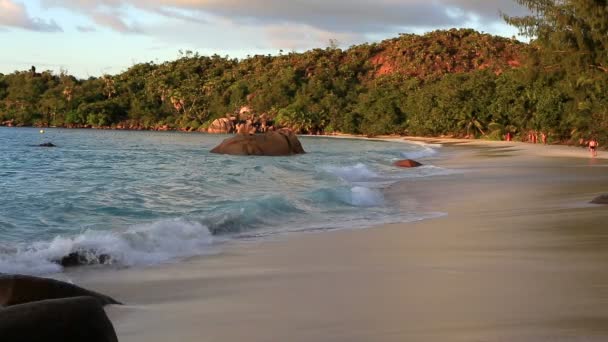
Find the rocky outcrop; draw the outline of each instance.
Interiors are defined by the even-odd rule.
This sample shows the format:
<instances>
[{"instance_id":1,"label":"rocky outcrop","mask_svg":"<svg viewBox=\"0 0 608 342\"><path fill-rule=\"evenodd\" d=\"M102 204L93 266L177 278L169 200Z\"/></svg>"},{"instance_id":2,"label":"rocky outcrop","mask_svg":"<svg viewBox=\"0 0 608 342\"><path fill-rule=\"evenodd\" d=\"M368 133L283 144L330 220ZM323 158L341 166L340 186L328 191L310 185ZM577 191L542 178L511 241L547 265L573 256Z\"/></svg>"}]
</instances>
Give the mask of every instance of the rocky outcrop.
<instances>
[{"instance_id":1,"label":"rocky outcrop","mask_svg":"<svg viewBox=\"0 0 608 342\"><path fill-rule=\"evenodd\" d=\"M252 135L239 135L226 139L218 146L211 150L212 153L235 155L279 156L283 156L306 153L295 133L285 129L274 131L269 131L264 134Z\"/></svg>"},{"instance_id":2,"label":"rocky outcrop","mask_svg":"<svg viewBox=\"0 0 608 342\"><path fill-rule=\"evenodd\" d=\"M96 299L102 305L117 304L121 303L105 295L90 291L72 284L67 283L52 279L21 275L0 275L0 306L9 306L44 300L51 299L65 298L83 296L88 296Z\"/></svg>"},{"instance_id":3,"label":"rocky outcrop","mask_svg":"<svg viewBox=\"0 0 608 342\"><path fill-rule=\"evenodd\" d=\"M233 133L235 129L234 123L228 118L220 118L213 121L207 130L208 133L217 134L224 134Z\"/></svg>"},{"instance_id":4,"label":"rocky outcrop","mask_svg":"<svg viewBox=\"0 0 608 342\"><path fill-rule=\"evenodd\" d=\"M0 309L0 336L2 341L19 342L47 342L51 341L72 342L119 342L112 324L99 301L92 297L75 297L40 301L31 303L16 305L8 308Z\"/></svg>"},{"instance_id":5,"label":"rocky outcrop","mask_svg":"<svg viewBox=\"0 0 608 342\"><path fill-rule=\"evenodd\" d=\"M41 144L37 145L40 147L56 147L56 145L50 142L46 142Z\"/></svg>"},{"instance_id":6,"label":"rocky outcrop","mask_svg":"<svg viewBox=\"0 0 608 342\"><path fill-rule=\"evenodd\" d=\"M239 134L248 135L246 134L252 135L258 132L257 128L251 120L247 120L247 121L240 123L236 125L236 133Z\"/></svg>"},{"instance_id":7,"label":"rocky outcrop","mask_svg":"<svg viewBox=\"0 0 608 342\"><path fill-rule=\"evenodd\" d=\"M591 203L596 204L608 204L608 194L604 194L602 195L601 195L592 200Z\"/></svg>"},{"instance_id":8,"label":"rocky outcrop","mask_svg":"<svg viewBox=\"0 0 608 342\"><path fill-rule=\"evenodd\" d=\"M110 264L112 261L112 257L108 254L99 253L94 250L80 250L78 251L72 252L67 255L53 261L59 264L64 267L70 267L90 265L105 264Z\"/></svg>"},{"instance_id":9,"label":"rocky outcrop","mask_svg":"<svg viewBox=\"0 0 608 342\"><path fill-rule=\"evenodd\" d=\"M409 159L405 159L407 160L401 160L394 163L393 165L398 167L407 168L412 168L422 166L422 164L416 161Z\"/></svg>"}]
</instances>

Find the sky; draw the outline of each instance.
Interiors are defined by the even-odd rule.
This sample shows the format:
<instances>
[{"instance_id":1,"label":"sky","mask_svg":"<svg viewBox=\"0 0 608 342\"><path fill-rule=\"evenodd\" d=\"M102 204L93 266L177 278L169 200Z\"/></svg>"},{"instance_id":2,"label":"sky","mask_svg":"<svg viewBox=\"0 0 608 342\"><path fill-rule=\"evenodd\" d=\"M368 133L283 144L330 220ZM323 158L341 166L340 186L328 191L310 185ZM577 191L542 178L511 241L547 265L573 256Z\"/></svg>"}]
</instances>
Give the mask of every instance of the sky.
<instances>
[{"instance_id":1,"label":"sky","mask_svg":"<svg viewBox=\"0 0 608 342\"><path fill-rule=\"evenodd\" d=\"M329 40L336 40L342 48L365 42L375 42L396 36L400 33L424 33L432 30L465 27L508 37L516 35L517 31L503 23L500 14L520 15L526 12L512 0L155 0L0 0L0 74L29 69L33 65L39 70L65 71L83 78L118 73L137 63L148 62L160 63L178 58L180 51L193 51L203 55L215 54L239 58L257 54L276 54L280 51L303 51L313 48L329 46Z\"/></svg>"}]
</instances>

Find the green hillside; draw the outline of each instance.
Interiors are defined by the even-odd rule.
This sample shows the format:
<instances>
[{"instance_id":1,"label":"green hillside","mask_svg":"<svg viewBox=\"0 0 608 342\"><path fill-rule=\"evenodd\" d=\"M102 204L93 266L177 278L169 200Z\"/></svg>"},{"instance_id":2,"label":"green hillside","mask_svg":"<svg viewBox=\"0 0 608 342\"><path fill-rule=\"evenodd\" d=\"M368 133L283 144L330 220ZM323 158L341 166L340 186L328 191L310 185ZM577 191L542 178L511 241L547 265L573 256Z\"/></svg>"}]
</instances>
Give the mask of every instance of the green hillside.
<instances>
[{"instance_id":1,"label":"green hillside","mask_svg":"<svg viewBox=\"0 0 608 342\"><path fill-rule=\"evenodd\" d=\"M302 133L328 133L337 132L373 135L390 134L484 136L497 139L508 131L523 137L531 130L547 132L552 140L564 141L591 134L608 124L605 112L597 109L607 100L600 93L588 103L574 96L569 79L558 70L545 70L539 57L542 46L476 32L468 29L454 30L436 31L422 36L407 34L378 43L354 46L346 50L334 48L316 49L303 53L289 53L276 56L254 56L241 60L216 56L206 57L186 51L179 59L161 64L147 63L137 64L120 74L82 80L64 73L57 75L50 72L20 71L0 76L0 124L16 126L27 125L44 126L203 131L216 118L233 115L246 105L254 116L262 116ZM596 85L599 80L595 79L589 83Z\"/></svg>"}]
</instances>

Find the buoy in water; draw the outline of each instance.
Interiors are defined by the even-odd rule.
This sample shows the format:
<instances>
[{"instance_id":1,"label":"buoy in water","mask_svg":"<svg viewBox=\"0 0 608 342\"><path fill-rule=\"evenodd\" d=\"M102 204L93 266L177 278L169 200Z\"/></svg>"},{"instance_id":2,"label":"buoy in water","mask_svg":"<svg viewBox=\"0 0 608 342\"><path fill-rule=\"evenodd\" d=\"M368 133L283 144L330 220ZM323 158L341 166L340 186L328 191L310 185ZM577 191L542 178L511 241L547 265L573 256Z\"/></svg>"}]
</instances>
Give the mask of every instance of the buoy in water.
<instances>
[{"instance_id":1,"label":"buoy in water","mask_svg":"<svg viewBox=\"0 0 608 342\"><path fill-rule=\"evenodd\" d=\"M40 134L44 134L45 132L46 131L42 129L38 132L40 132Z\"/></svg>"}]
</instances>

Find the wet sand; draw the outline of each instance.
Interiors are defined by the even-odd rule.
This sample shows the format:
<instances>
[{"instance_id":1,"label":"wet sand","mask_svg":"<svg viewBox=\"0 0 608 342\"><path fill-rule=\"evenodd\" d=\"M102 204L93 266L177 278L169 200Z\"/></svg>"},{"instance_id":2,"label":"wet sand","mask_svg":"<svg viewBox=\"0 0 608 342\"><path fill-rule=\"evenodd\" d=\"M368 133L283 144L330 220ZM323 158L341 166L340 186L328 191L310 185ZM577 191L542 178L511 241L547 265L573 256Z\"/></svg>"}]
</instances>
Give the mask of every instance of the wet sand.
<instances>
[{"instance_id":1,"label":"wet sand","mask_svg":"<svg viewBox=\"0 0 608 342\"><path fill-rule=\"evenodd\" d=\"M386 197L404 206L415 206L424 212L442 212L448 215L436 219L364 229L291 234L263 241L243 241L228 243L218 255L190 259L182 263L138 269L75 272L66 274L76 282L111 295L130 305L107 308L122 341L359 341L608 341L608 207L587 204L594 196L608 192L608 159L588 159L584 150L519 144L467 143L462 146L449 146L454 142L442 141L447 144L434 164L459 171L452 175L404 181L387 190Z\"/></svg>"}]
</instances>

